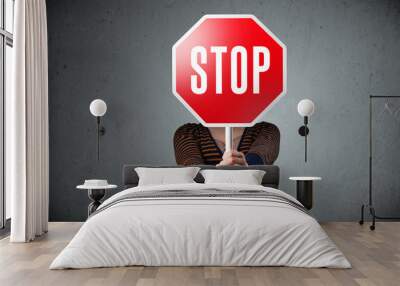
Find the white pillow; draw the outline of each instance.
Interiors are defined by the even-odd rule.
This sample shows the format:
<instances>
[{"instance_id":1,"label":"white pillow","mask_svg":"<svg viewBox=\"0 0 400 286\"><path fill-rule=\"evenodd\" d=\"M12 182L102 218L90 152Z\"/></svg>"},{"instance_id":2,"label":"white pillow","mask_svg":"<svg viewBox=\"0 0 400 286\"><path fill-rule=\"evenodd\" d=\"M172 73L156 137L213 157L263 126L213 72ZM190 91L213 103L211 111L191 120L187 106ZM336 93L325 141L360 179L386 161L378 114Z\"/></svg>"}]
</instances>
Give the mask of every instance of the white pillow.
<instances>
[{"instance_id":1,"label":"white pillow","mask_svg":"<svg viewBox=\"0 0 400 286\"><path fill-rule=\"evenodd\" d=\"M135 170L139 177L138 186L159 185L172 184L176 184L195 183L194 179L198 173L200 169L199 167L193 167L171 168L156 168L137 167Z\"/></svg>"},{"instance_id":2,"label":"white pillow","mask_svg":"<svg viewBox=\"0 0 400 286\"><path fill-rule=\"evenodd\" d=\"M205 180L205 184L212 183L229 183L240 184L257 185L261 185L262 181L265 171L259 170L203 170L199 173L201 173Z\"/></svg>"}]
</instances>

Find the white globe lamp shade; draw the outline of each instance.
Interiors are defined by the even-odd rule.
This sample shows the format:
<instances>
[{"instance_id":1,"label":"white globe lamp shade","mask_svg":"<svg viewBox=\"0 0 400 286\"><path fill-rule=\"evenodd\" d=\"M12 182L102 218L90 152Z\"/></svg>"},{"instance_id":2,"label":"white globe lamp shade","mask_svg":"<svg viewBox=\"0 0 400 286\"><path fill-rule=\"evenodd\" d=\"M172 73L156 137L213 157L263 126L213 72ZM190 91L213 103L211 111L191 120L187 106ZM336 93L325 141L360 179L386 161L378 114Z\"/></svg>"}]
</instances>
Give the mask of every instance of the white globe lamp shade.
<instances>
[{"instance_id":1,"label":"white globe lamp shade","mask_svg":"<svg viewBox=\"0 0 400 286\"><path fill-rule=\"evenodd\" d=\"M97 117L101 117L105 114L107 110L107 106L105 102L103 100L99 99L96 99L92 101L90 105L90 111L92 115Z\"/></svg>"},{"instance_id":2,"label":"white globe lamp shade","mask_svg":"<svg viewBox=\"0 0 400 286\"><path fill-rule=\"evenodd\" d=\"M311 100L307 99L302 99L298 104L297 109L299 114L303 117L307 117L311 116L314 112L315 106L314 104Z\"/></svg>"}]
</instances>

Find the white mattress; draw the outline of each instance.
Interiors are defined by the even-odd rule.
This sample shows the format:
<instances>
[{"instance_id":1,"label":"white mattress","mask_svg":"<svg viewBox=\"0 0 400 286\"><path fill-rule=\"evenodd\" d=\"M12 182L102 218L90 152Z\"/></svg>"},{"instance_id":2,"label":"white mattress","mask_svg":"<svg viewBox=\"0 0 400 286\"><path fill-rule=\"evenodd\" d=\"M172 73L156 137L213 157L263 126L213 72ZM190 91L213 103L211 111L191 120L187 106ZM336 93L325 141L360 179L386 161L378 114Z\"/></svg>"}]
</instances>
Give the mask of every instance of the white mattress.
<instances>
[{"instance_id":1,"label":"white mattress","mask_svg":"<svg viewBox=\"0 0 400 286\"><path fill-rule=\"evenodd\" d=\"M259 199L233 198L178 198L123 201L112 205L114 201L131 192L174 190L203 190L207 188L214 188L230 190L261 190L279 195L298 203L294 198L278 190L259 186L222 184L181 184L131 188L111 197L100 206L104 210L89 218L65 249L61 252L51 264L50 269L104 267L136 265L157 266L277 266L351 268L349 262L327 235L314 218L291 205Z\"/></svg>"}]
</instances>

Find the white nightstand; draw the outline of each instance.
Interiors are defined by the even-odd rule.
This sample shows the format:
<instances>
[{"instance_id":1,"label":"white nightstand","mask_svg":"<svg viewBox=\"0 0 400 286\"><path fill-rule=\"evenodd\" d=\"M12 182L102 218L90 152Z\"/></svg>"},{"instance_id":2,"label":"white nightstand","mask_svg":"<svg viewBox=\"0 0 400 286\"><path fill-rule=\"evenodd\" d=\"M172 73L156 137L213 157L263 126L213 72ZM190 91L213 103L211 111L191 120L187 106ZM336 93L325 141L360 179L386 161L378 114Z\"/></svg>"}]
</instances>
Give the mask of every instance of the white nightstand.
<instances>
[{"instance_id":1,"label":"white nightstand","mask_svg":"<svg viewBox=\"0 0 400 286\"><path fill-rule=\"evenodd\" d=\"M320 177L316 177L305 176L301 177L289 177L290 180L295 181L296 181L296 192L297 200L303 204L306 209L310 210L313 206L313 182L316 181L323 179Z\"/></svg>"},{"instance_id":2,"label":"white nightstand","mask_svg":"<svg viewBox=\"0 0 400 286\"><path fill-rule=\"evenodd\" d=\"M103 199L107 190L117 188L117 185L109 184L108 184L106 180L102 181L106 183L96 185L96 184L90 182L92 181L96 181L98 184L99 180L85 180L85 184L81 185L78 185L76 188L80 190L87 190L88 194L89 199L90 198L91 202L88 207L88 216L90 216L99 207L101 203L101 199Z\"/></svg>"}]
</instances>

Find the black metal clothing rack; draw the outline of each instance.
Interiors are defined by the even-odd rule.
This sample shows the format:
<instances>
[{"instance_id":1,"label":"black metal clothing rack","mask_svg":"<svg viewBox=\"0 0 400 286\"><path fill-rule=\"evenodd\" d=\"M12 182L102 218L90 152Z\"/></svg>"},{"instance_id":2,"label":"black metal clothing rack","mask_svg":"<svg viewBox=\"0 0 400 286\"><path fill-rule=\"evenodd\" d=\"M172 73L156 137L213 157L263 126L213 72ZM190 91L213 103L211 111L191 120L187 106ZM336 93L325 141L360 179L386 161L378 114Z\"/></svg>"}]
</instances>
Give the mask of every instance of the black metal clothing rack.
<instances>
[{"instance_id":1,"label":"black metal clothing rack","mask_svg":"<svg viewBox=\"0 0 400 286\"><path fill-rule=\"evenodd\" d=\"M400 220L400 217L383 217L377 215L373 206L372 193L372 160L372 100L375 98L400 98L400 96L388 96L370 95L369 98L369 197L368 204L363 204L361 207L361 218L359 222L361 226L364 222L364 214L365 208L369 209L369 212L372 218L372 223L370 226L370 230L375 230L375 225L376 219L383 220Z\"/></svg>"}]
</instances>

